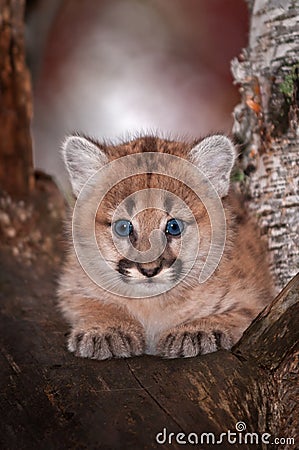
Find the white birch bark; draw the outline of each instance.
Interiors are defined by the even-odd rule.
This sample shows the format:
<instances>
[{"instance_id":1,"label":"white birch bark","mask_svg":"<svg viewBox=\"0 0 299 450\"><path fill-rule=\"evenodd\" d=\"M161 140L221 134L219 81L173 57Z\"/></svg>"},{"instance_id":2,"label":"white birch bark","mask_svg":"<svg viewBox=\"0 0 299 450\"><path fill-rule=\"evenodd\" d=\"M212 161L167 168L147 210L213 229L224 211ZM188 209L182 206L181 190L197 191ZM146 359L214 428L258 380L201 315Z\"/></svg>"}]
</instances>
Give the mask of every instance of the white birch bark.
<instances>
[{"instance_id":1,"label":"white birch bark","mask_svg":"<svg viewBox=\"0 0 299 450\"><path fill-rule=\"evenodd\" d=\"M239 84L242 101L235 109L233 132L242 149L241 166L246 175L241 186L248 196L248 206L250 211L257 216L263 236L267 238L270 258L270 266L277 290L281 288L298 272L299 248L299 131L298 108L299 86L299 0L252 0L248 2L251 13L251 18L248 47L239 58L232 61L232 70L235 80Z\"/></svg>"}]
</instances>

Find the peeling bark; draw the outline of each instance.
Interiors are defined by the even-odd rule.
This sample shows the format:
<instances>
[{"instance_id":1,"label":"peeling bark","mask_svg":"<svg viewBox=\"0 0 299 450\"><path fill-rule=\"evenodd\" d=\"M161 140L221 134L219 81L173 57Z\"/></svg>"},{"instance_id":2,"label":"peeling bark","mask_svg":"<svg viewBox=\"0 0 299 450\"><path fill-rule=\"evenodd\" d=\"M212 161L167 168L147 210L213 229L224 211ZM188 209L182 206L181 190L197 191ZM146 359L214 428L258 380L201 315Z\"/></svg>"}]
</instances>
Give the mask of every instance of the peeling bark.
<instances>
[{"instance_id":1,"label":"peeling bark","mask_svg":"<svg viewBox=\"0 0 299 450\"><path fill-rule=\"evenodd\" d=\"M0 187L15 196L25 196L33 186L33 172L32 149L30 130L30 123L32 115L31 87L29 73L26 66L25 59L24 36L24 0L0 0L0 125Z\"/></svg>"},{"instance_id":2,"label":"peeling bark","mask_svg":"<svg viewBox=\"0 0 299 450\"><path fill-rule=\"evenodd\" d=\"M248 47L239 58L232 61L232 70L235 80L240 86L242 101L235 109L234 114L235 118L233 132L242 150L242 169L245 174L245 182L242 188L247 193L249 209L256 215L263 235L267 238L270 257L270 266L277 289L281 288L298 272L299 238L299 187L299 121L298 110L299 80L298 76L299 70L299 0L257 0L249 2L252 13Z\"/></svg>"}]
</instances>

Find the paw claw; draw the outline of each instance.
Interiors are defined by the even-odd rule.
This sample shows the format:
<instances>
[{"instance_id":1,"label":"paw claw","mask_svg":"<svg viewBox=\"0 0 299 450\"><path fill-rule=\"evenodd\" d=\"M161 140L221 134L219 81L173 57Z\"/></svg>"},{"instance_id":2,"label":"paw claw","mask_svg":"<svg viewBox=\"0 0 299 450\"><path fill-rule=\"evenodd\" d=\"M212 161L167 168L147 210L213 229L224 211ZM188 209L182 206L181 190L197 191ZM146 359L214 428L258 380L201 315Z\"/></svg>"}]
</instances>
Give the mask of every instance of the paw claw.
<instances>
[{"instance_id":1,"label":"paw claw","mask_svg":"<svg viewBox=\"0 0 299 450\"><path fill-rule=\"evenodd\" d=\"M145 344L144 339L141 333L131 333L120 330L116 328L110 329L103 333L103 331L96 328L85 330L73 330L70 335L68 341L68 349L77 356L87 358L103 360L115 357L118 358L122 358L139 355L143 353Z\"/></svg>"},{"instance_id":2,"label":"paw claw","mask_svg":"<svg viewBox=\"0 0 299 450\"><path fill-rule=\"evenodd\" d=\"M174 331L171 333L169 332L160 338L157 348L157 353L162 356L167 358L190 357L214 352L220 349L220 348L229 349L232 343L229 335L225 332L220 330L203 331L197 330L179 329Z\"/></svg>"}]
</instances>

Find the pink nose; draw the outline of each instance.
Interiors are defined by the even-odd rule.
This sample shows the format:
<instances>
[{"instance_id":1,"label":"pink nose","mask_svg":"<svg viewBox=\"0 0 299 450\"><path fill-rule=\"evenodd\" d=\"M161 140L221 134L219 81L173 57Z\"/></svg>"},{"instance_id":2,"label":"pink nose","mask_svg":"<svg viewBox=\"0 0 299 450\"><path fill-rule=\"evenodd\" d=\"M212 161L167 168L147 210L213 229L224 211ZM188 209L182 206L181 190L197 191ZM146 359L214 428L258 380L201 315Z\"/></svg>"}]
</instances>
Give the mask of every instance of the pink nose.
<instances>
[{"instance_id":1,"label":"pink nose","mask_svg":"<svg viewBox=\"0 0 299 450\"><path fill-rule=\"evenodd\" d=\"M140 264L137 263L137 267L141 274L149 278L154 276L158 274L161 270L162 269L162 265L156 266L157 267L146 268Z\"/></svg>"}]
</instances>

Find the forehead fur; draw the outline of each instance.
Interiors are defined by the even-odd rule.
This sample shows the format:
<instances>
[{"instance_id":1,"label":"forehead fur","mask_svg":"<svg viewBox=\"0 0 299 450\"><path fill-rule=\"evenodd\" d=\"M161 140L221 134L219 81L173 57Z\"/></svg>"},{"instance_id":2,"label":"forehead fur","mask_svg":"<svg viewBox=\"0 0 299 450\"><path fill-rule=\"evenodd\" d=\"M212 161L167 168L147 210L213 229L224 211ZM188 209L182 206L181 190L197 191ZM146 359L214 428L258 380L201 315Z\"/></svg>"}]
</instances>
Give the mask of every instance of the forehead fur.
<instances>
[{"instance_id":1,"label":"forehead fur","mask_svg":"<svg viewBox=\"0 0 299 450\"><path fill-rule=\"evenodd\" d=\"M113 160L126 155L131 154L149 152L155 152L171 154L177 156L187 159L188 154L195 143L185 143L173 140L169 140L156 137L152 136L144 136L131 141L116 145L106 145L101 147L109 159L109 160Z\"/></svg>"},{"instance_id":2,"label":"forehead fur","mask_svg":"<svg viewBox=\"0 0 299 450\"><path fill-rule=\"evenodd\" d=\"M107 193L97 213L97 218L104 219L105 216L110 215L117 206L126 199L124 203L124 208L127 212L129 216L134 213L134 206L140 206L135 204L134 200L128 197L140 190L147 189L158 189L172 193L185 202L191 208L194 215L202 218L205 208L193 191L182 182L173 178L155 173L148 173L146 174L134 175L121 181ZM196 143L186 143L149 136L145 136L122 144L101 146L110 161L115 160L126 155L149 152L154 152L170 154L187 160L190 151ZM166 194L161 202L152 204L144 205L144 207L152 207L161 208L171 214L172 210L176 210L174 198ZM182 174L184 179L188 179L188 174ZM175 160L172 164L178 164ZM150 215L151 211L146 214ZM134 167L131 171L134 172Z\"/></svg>"},{"instance_id":3,"label":"forehead fur","mask_svg":"<svg viewBox=\"0 0 299 450\"><path fill-rule=\"evenodd\" d=\"M130 217L134 215L135 211L144 208L148 209L147 215L149 216L155 212L150 208L155 208L160 209L166 212L171 216L176 215L180 213L181 207L179 200L185 202L197 219L202 218L206 213L206 209L195 193L182 182L164 175L154 174L140 174L124 179L111 189L106 195L98 210L97 217L104 219L105 216L111 216L114 212L115 208L123 202L122 211L126 213L124 217ZM144 190L153 189L153 196L150 195L150 191L147 191L147 195L134 197L134 193ZM161 190L161 196L157 195L156 190Z\"/></svg>"}]
</instances>

